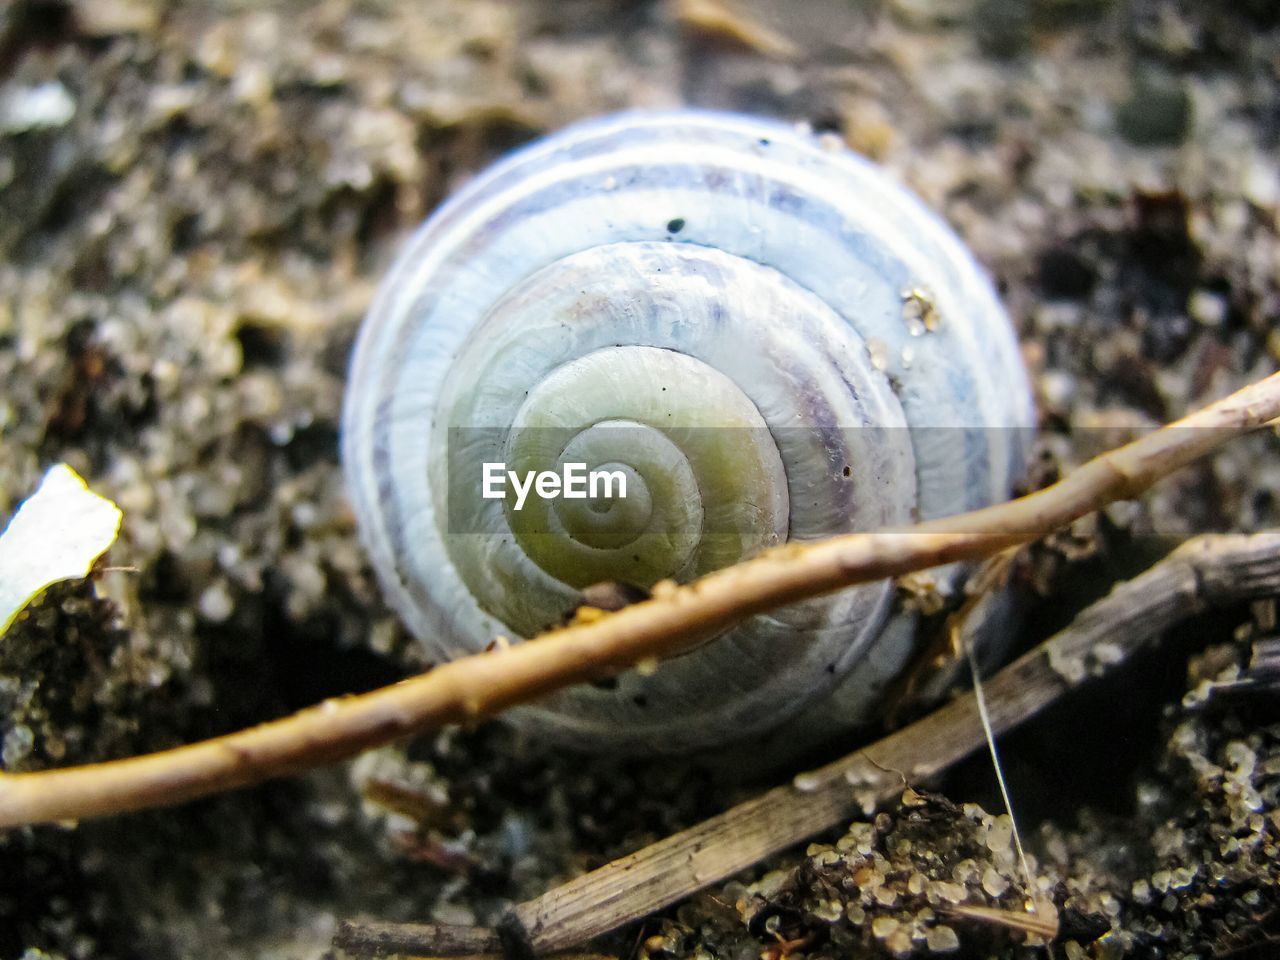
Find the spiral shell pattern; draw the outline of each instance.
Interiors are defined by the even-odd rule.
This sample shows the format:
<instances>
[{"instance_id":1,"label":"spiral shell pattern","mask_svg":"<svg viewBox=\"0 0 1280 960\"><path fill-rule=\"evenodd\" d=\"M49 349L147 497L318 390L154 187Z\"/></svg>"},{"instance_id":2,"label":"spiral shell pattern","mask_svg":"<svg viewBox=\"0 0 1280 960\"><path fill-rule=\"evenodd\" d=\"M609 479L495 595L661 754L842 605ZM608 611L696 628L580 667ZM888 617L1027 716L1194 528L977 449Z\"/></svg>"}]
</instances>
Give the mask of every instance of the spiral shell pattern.
<instances>
[{"instance_id":1,"label":"spiral shell pattern","mask_svg":"<svg viewBox=\"0 0 1280 960\"><path fill-rule=\"evenodd\" d=\"M870 163L791 127L752 118L683 111L620 116L579 124L519 151L470 182L415 233L384 282L359 335L344 411L342 453L360 531L389 601L435 659L481 651L499 634L519 642L561 619L586 584L613 579L649 585L660 579L688 580L778 544L946 515L1004 500L1022 463L1032 417L1030 392L1012 329L981 270L947 226ZM754 618L650 673L628 672L610 686L571 688L519 713L535 731L583 746L682 752L774 727L851 677L870 700L878 683L909 651L910 630L884 630L891 586L872 584ZM615 501L532 499L523 511L480 494L482 467L494 461L516 470L579 462L626 475L629 496Z\"/></svg>"}]
</instances>

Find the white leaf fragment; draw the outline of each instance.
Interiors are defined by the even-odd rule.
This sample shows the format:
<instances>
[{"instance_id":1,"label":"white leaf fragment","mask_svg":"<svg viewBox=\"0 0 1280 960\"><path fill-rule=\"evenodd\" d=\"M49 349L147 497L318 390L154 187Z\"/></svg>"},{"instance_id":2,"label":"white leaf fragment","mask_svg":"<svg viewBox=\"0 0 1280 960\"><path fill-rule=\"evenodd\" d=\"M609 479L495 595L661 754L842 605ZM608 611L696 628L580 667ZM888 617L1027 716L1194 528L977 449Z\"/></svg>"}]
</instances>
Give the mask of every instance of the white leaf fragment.
<instances>
[{"instance_id":1,"label":"white leaf fragment","mask_svg":"<svg viewBox=\"0 0 1280 960\"><path fill-rule=\"evenodd\" d=\"M36 491L21 504L0 536L0 635L5 632L22 609L38 594L54 582L85 577L95 561L116 539L123 514L115 503L90 491L82 478L66 464L58 464L48 470Z\"/></svg>"}]
</instances>

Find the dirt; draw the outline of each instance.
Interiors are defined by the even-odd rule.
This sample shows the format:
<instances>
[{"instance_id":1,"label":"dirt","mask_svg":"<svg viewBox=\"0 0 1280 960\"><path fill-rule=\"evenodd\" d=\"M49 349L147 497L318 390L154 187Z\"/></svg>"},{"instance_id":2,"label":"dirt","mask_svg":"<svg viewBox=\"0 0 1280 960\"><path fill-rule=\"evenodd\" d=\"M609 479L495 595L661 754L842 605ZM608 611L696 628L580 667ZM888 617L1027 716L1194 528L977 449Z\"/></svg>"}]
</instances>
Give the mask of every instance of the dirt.
<instances>
[{"instance_id":1,"label":"dirt","mask_svg":"<svg viewBox=\"0 0 1280 960\"><path fill-rule=\"evenodd\" d=\"M1275 369L1280 349L1280 17L1274 4L1080 0L743 0L728 9L756 31L731 30L688 3L588 0L339 0L293 3L14 0L0 12L0 516L7 516L52 462L67 461L126 512L122 535L96 582L58 587L0 642L0 741L4 770L29 770L138 753L237 729L337 695L393 681L423 664L383 604L354 532L337 461L337 423L350 344L373 291L407 233L459 183L505 150L576 118L631 106L699 105L777 116L836 133L898 175L953 224L997 279L1036 382L1042 422L1041 472L1048 476ZM170 810L0 834L0 957L319 957L342 917L491 923L508 904L721 809L753 789L670 761L580 761L495 724L383 750L355 762ZM1237 609L1188 625L1146 669L1140 697L1099 696L1010 740L1008 756L1032 855L1063 884L1062 903L1105 924L1107 936L1055 948L1075 956L1263 956L1275 932L1276 730L1265 710L1182 708L1188 651L1232 640L1255 614ZM867 863L848 863L839 839L735 881L728 914L700 900L606 946L620 953L751 957L814 932L794 953L895 952L949 948L949 935L911 936L929 892L881 925L838 874L906 856L888 838L933 839L906 807L873 824ZM1036 571L1023 643L1043 636L1102 590L1194 532L1274 527L1280 507L1280 442L1264 432L1060 537ZM924 802L972 842L998 809L988 769L975 762ZM950 921L962 951L1018 955L1017 936ZM784 927L767 928L751 885L781 871Z\"/></svg>"}]
</instances>

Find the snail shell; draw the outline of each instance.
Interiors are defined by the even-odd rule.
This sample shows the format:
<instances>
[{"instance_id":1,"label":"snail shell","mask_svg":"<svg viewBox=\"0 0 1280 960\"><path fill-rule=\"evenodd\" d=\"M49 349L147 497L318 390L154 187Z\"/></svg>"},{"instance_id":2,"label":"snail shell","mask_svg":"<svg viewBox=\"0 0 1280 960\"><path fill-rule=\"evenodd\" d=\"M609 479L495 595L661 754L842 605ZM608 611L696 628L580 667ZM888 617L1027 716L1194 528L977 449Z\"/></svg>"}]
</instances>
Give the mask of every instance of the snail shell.
<instances>
[{"instance_id":1,"label":"snail shell","mask_svg":"<svg viewBox=\"0 0 1280 960\"><path fill-rule=\"evenodd\" d=\"M615 579L647 586L664 577L687 580L775 545L946 515L1004 500L1023 461L1033 407L1012 328L984 275L947 225L870 163L791 127L748 117L682 111L616 116L573 126L511 155L469 183L414 234L379 291L359 335L344 411L342 453L360 531L390 603L435 659L482 651L497 635L526 638L562 618L587 584ZM854 719L911 651L910 623L890 621L891 584L862 586L754 618L646 675L631 670L609 688L582 685L518 712L535 731L579 745L667 752L705 747L777 726L842 684ZM524 511L480 495L483 463L542 466L574 461L624 470L631 486L626 501L531 500Z\"/></svg>"}]
</instances>

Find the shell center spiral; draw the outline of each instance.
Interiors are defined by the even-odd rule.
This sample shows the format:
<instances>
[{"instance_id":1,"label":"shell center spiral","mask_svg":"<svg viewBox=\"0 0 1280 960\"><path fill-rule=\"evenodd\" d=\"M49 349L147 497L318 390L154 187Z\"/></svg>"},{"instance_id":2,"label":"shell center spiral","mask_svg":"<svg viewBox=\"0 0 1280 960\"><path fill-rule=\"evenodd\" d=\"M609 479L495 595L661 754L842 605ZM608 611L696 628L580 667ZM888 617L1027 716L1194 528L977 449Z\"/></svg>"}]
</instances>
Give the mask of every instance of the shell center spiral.
<instances>
[{"instance_id":1,"label":"shell center spiral","mask_svg":"<svg viewBox=\"0 0 1280 960\"><path fill-rule=\"evenodd\" d=\"M765 492L785 485L785 473L764 420L751 401L732 380L703 361L672 350L638 344L602 348L559 366L531 388L512 425L506 445L506 461L512 471L561 471L575 463L592 479L582 497L531 498L519 511L506 500L507 521L528 558L556 579L575 587L613 578L646 585L667 577L683 579L739 558L773 542L787 521L785 505Z\"/></svg>"}]
</instances>

